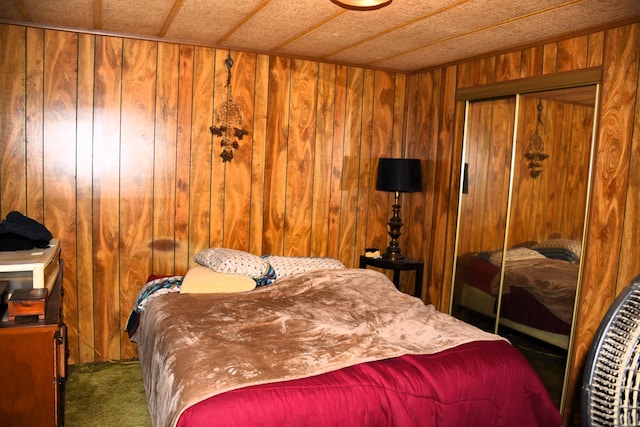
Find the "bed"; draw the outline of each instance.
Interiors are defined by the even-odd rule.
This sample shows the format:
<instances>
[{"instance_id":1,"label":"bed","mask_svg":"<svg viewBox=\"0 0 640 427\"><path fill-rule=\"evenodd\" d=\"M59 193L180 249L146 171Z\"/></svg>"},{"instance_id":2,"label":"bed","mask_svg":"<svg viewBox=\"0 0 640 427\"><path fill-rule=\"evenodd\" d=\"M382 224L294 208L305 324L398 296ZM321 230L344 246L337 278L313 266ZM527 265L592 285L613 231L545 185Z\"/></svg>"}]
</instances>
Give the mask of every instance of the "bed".
<instances>
[{"instance_id":1,"label":"bed","mask_svg":"<svg viewBox=\"0 0 640 427\"><path fill-rule=\"evenodd\" d=\"M518 246L507 250L500 311L500 324L504 326L567 350L571 326L579 269L579 242L565 239L555 239L541 243L533 243L530 247ZM456 278L456 300L460 306L491 318L495 318L500 290L500 277L502 250L464 254L458 259Z\"/></svg>"},{"instance_id":2,"label":"bed","mask_svg":"<svg viewBox=\"0 0 640 427\"><path fill-rule=\"evenodd\" d=\"M560 426L561 418L540 380L526 361L505 339L485 332L436 310L418 299L398 291L386 276L374 270L342 268L319 268L274 278L267 285L241 292L184 293L181 289L182 276L154 277L142 288L127 329L137 346L153 426L305 426L409 426L413 425Z\"/></svg>"}]
</instances>

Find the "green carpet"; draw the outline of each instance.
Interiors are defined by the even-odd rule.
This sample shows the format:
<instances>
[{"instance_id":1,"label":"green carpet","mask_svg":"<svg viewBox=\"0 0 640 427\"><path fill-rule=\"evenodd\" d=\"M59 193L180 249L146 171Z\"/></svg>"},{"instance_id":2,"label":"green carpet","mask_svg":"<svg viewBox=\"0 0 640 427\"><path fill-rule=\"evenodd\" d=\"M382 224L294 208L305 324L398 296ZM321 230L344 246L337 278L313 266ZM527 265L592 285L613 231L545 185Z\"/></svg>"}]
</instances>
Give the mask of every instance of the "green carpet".
<instances>
[{"instance_id":1,"label":"green carpet","mask_svg":"<svg viewBox=\"0 0 640 427\"><path fill-rule=\"evenodd\" d=\"M123 427L143 427L152 425L147 407L145 392L140 367L138 361L124 361L115 363L106 362L70 365L67 377L65 400L65 416L64 423L66 427L110 427L114 426Z\"/></svg>"}]
</instances>

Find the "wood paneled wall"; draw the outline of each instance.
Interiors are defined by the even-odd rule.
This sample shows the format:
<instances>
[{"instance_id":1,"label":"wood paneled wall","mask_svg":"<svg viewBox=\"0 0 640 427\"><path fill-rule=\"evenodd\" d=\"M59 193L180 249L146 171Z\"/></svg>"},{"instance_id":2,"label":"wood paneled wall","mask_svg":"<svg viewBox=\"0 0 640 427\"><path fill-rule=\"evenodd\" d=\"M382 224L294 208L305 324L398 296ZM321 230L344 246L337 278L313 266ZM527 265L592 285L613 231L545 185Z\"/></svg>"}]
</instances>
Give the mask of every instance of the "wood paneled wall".
<instances>
[{"instance_id":1,"label":"wood paneled wall","mask_svg":"<svg viewBox=\"0 0 640 427\"><path fill-rule=\"evenodd\" d=\"M412 205L413 213L425 219L422 225L423 243L413 239L408 244L423 251L426 267L429 300L444 310L449 306L457 204L457 189L459 185L462 132L464 111L462 102L455 103L455 90L495 83L595 67L602 67L603 74L597 126L595 162L586 244L585 265L579 299L574 350L570 356L569 391L565 408L565 425L577 425L580 387L585 359L597 327L615 297L640 271L638 248L640 239L640 108L639 64L640 60L640 22L585 35L547 43L507 53L483 57L418 73L409 77L408 114L408 153L423 155L428 166L427 189L424 200L416 199Z\"/></svg>"},{"instance_id":2,"label":"wood paneled wall","mask_svg":"<svg viewBox=\"0 0 640 427\"><path fill-rule=\"evenodd\" d=\"M149 274L184 274L198 251L208 247L221 246L262 254L336 257L349 266L357 266L357 257L369 246L387 247L386 223L391 214L391 194L375 191L376 158L403 155L406 75L302 60L149 41L0 24L0 214L17 210L45 224L62 243L64 263L65 321L69 327L70 363L136 357L136 349L123 330L138 291ZM210 133L216 108L227 99L228 72L224 61L230 53L234 61L231 71L232 98L241 107L244 128L248 130L231 162L222 163L220 141Z\"/></svg>"}]
</instances>

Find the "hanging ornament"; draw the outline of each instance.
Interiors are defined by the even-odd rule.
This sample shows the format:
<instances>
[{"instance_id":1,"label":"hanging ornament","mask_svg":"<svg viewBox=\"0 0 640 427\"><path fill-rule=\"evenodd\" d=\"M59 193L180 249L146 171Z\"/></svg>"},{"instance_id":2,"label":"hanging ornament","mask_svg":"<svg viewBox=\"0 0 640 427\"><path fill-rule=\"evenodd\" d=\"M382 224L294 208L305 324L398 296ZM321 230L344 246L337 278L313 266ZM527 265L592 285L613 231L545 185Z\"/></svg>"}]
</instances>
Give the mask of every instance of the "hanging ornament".
<instances>
[{"instance_id":1,"label":"hanging ornament","mask_svg":"<svg viewBox=\"0 0 640 427\"><path fill-rule=\"evenodd\" d=\"M228 74L226 86L227 90L227 94L226 101L219 106L215 112L215 124L210 127L212 135L219 137L222 149L220 156L224 162L231 161L234 156L234 150L239 149L239 143L249 132L243 128L243 120L241 111L238 105L233 102L231 91L231 69L233 65L233 60L229 52L228 56L224 61L227 68Z\"/></svg>"},{"instance_id":2,"label":"hanging ornament","mask_svg":"<svg viewBox=\"0 0 640 427\"><path fill-rule=\"evenodd\" d=\"M540 99L537 108L538 112L535 133L531 137L529 141L529 145L525 156L529 162L530 175L532 178L536 178L542 173L542 161L549 157L548 154L544 154L544 143L539 134L539 126L544 125L542 122L542 116L543 106Z\"/></svg>"}]
</instances>

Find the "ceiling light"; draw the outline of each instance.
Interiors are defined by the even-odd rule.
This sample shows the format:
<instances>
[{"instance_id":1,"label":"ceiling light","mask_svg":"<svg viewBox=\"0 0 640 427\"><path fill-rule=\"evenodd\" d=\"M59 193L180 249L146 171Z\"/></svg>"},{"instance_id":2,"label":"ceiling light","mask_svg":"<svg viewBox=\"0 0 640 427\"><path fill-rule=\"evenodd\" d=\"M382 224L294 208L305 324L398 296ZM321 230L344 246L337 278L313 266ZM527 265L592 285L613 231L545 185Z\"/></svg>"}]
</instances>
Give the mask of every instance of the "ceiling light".
<instances>
[{"instance_id":1,"label":"ceiling light","mask_svg":"<svg viewBox=\"0 0 640 427\"><path fill-rule=\"evenodd\" d=\"M393 0L330 0L335 4L343 8L353 10L362 11L373 10L381 8L390 4Z\"/></svg>"}]
</instances>

